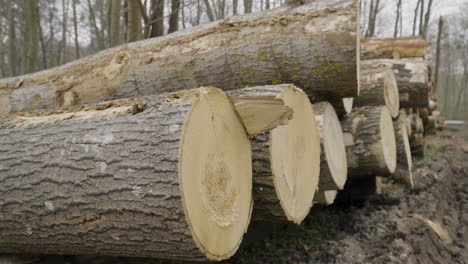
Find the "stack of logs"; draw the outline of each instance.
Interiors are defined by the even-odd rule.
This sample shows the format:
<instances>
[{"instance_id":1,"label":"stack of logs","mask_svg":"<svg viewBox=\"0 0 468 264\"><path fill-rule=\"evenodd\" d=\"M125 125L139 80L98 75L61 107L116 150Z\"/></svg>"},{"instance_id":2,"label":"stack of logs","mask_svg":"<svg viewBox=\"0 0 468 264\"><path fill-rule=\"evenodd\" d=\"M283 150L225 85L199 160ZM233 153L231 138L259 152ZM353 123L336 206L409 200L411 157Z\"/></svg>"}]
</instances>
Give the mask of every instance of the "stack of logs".
<instances>
[{"instance_id":1,"label":"stack of logs","mask_svg":"<svg viewBox=\"0 0 468 264\"><path fill-rule=\"evenodd\" d=\"M407 50L404 45L368 40L362 42L364 60L360 61L359 34L359 3L354 0L318 0L301 6L286 5L263 13L244 15L181 31L167 36L124 45L53 69L0 81L0 253L97 255L199 260L224 260L236 252L251 221L289 221L301 223L314 205L331 205L340 189L351 188L361 181L376 181L377 177L392 177L412 187L410 141L414 147L425 124L421 108L428 107L429 69L424 59L402 59L427 49L426 44Z\"/></svg>"}]
</instances>

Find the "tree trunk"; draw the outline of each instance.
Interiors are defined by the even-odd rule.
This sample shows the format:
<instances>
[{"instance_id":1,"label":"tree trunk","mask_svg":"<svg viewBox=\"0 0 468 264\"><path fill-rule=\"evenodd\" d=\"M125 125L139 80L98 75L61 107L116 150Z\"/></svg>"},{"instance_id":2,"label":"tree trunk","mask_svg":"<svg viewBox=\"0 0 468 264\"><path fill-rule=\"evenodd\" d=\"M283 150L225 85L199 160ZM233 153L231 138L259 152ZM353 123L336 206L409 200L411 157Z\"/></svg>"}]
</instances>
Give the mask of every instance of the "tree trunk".
<instances>
[{"instance_id":1,"label":"tree trunk","mask_svg":"<svg viewBox=\"0 0 468 264\"><path fill-rule=\"evenodd\" d=\"M253 2L253 0L244 0L244 13L247 14L252 12Z\"/></svg>"},{"instance_id":2,"label":"tree trunk","mask_svg":"<svg viewBox=\"0 0 468 264\"><path fill-rule=\"evenodd\" d=\"M369 39L361 40L361 60L382 59L392 59L415 58L425 58L429 50L429 45L425 40L420 37L404 37L406 38L380 39Z\"/></svg>"},{"instance_id":3,"label":"tree trunk","mask_svg":"<svg viewBox=\"0 0 468 264\"><path fill-rule=\"evenodd\" d=\"M402 16L401 8L402 4L402 0L398 0L397 4L396 17L394 30L394 34L393 37L396 38L398 34L399 25L400 19L401 14Z\"/></svg>"},{"instance_id":4,"label":"tree trunk","mask_svg":"<svg viewBox=\"0 0 468 264\"><path fill-rule=\"evenodd\" d=\"M116 46L120 44L120 26L121 18L120 20L121 14L121 0L111 0L110 22L110 46L112 47Z\"/></svg>"},{"instance_id":5,"label":"tree trunk","mask_svg":"<svg viewBox=\"0 0 468 264\"><path fill-rule=\"evenodd\" d=\"M151 23L151 29L150 36L151 38L160 36L164 35L164 0L152 0L152 4Z\"/></svg>"},{"instance_id":6,"label":"tree trunk","mask_svg":"<svg viewBox=\"0 0 468 264\"><path fill-rule=\"evenodd\" d=\"M428 66L426 61L421 59L406 59L398 60L384 59L382 60L367 60L362 62L362 68L365 70L369 69L390 68L394 71L397 82L399 93L400 103L400 107L409 108L428 107L429 98L428 71Z\"/></svg>"},{"instance_id":7,"label":"tree trunk","mask_svg":"<svg viewBox=\"0 0 468 264\"><path fill-rule=\"evenodd\" d=\"M417 23L418 11L421 5L421 0L418 0L417 3L416 7L414 11L414 16L413 27L412 36L416 36L416 27Z\"/></svg>"},{"instance_id":8,"label":"tree trunk","mask_svg":"<svg viewBox=\"0 0 468 264\"><path fill-rule=\"evenodd\" d=\"M128 42L132 42L136 41L140 39L141 31L141 15L139 9L139 7L137 1L139 0L127 0L128 4L128 23L127 40Z\"/></svg>"},{"instance_id":9,"label":"tree trunk","mask_svg":"<svg viewBox=\"0 0 468 264\"><path fill-rule=\"evenodd\" d=\"M390 112L391 116L395 119L398 115L400 106L399 101L399 93L396 78L391 68L382 68L381 69L360 71L360 95L354 99L353 103L355 107L372 106L386 106Z\"/></svg>"},{"instance_id":10,"label":"tree trunk","mask_svg":"<svg viewBox=\"0 0 468 264\"><path fill-rule=\"evenodd\" d=\"M238 0L233 0L233 14L234 16L238 15Z\"/></svg>"},{"instance_id":11,"label":"tree trunk","mask_svg":"<svg viewBox=\"0 0 468 264\"><path fill-rule=\"evenodd\" d=\"M207 12L208 17L211 22L215 21L215 17L213 13L213 9L212 9L210 4L208 0L204 0L204 2Z\"/></svg>"},{"instance_id":12,"label":"tree trunk","mask_svg":"<svg viewBox=\"0 0 468 264\"><path fill-rule=\"evenodd\" d=\"M436 94L437 89L439 85L438 83L439 75L441 50L441 42L442 38L444 21L444 17L440 16L439 20L438 29L437 41L436 52L435 73L434 71L434 94Z\"/></svg>"},{"instance_id":13,"label":"tree trunk","mask_svg":"<svg viewBox=\"0 0 468 264\"><path fill-rule=\"evenodd\" d=\"M408 187L413 188L414 184L412 174L412 159L410 145L408 136L408 132L406 130L406 114L400 114L399 118L394 121L395 135L397 151L397 164L395 172L392 176L395 179L407 185Z\"/></svg>"},{"instance_id":14,"label":"tree trunk","mask_svg":"<svg viewBox=\"0 0 468 264\"><path fill-rule=\"evenodd\" d=\"M197 260L219 260L228 258L236 251L248 226L252 203L252 171L249 139L227 96L216 88L201 88L171 95L111 102L79 109L75 112L65 111L38 112L10 116L0 124L0 144L4 150L0 155L0 253L66 254L124 256Z\"/></svg>"},{"instance_id":15,"label":"tree trunk","mask_svg":"<svg viewBox=\"0 0 468 264\"><path fill-rule=\"evenodd\" d=\"M342 121L343 133L347 154L348 174L348 178L370 177L379 176L386 177L391 175L396 170L396 150L395 135L391 116L386 106L373 106L369 107L354 108L352 113Z\"/></svg>"},{"instance_id":16,"label":"tree trunk","mask_svg":"<svg viewBox=\"0 0 468 264\"><path fill-rule=\"evenodd\" d=\"M254 204L252 216L253 221L284 221L288 220L299 224L308 214L313 202L313 198L318 185L320 164L320 138L312 107L308 98L301 90L291 85L281 85L258 87L236 90L228 93L232 96L238 96L256 98L275 98L282 99L285 105L293 109L295 117L286 125L277 127L270 132L258 135L252 138L253 160Z\"/></svg>"},{"instance_id":17,"label":"tree trunk","mask_svg":"<svg viewBox=\"0 0 468 264\"><path fill-rule=\"evenodd\" d=\"M341 125L333 107L329 102L321 102L313 104L313 108L315 116L319 129L321 147L320 168L319 191L343 190L347 177L347 163L345 146L343 140L343 133Z\"/></svg>"},{"instance_id":18,"label":"tree trunk","mask_svg":"<svg viewBox=\"0 0 468 264\"><path fill-rule=\"evenodd\" d=\"M8 74L11 76L16 76L18 73L17 46L16 48L16 29L15 25L16 9L13 5L13 1L7 1L7 9L9 14L8 23L8 61L10 73Z\"/></svg>"},{"instance_id":19,"label":"tree trunk","mask_svg":"<svg viewBox=\"0 0 468 264\"><path fill-rule=\"evenodd\" d=\"M73 10L73 21L74 31L75 49L75 59L79 59L80 57L80 53L78 35L78 27L77 22L78 18L76 10L76 4L77 6L76 0L73 0L72 6ZM40 28L40 25L39 26Z\"/></svg>"},{"instance_id":20,"label":"tree trunk","mask_svg":"<svg viewBox=\"0 0 468 264\"><path fill-rule=\"evenodd\" d=\"M172 0L171 9L171 13L169 19L169 29L168 33L170 33L175 32L179 30L179 18L180 4L180 0Z\"/></svg>"},{"instance_id":21,"label":"tree trunk","mask_svg":"<svg viewBox=\"0 0 468 264\"><path fill-rule=\"evenodd\" d=\"M310 96L332 98L352 97L358 94L357 69L357 42L358 44L357 8L353 1L329 1L325 4L315 2L295 8L281 7L264 13L241 16L186 30L178 34L128 45L108 50L63 66L31 75L22 76L14 79L0 79L0 90L8 92L3 97L11 101L5 107L14 112L18 111L65 107L64 96L74 94L76 98L73 102L77 104L181 90L204 85L215 86L227 91L241 87L285 83L292 83L301 88ZM336 27L323 32L323 26L317 27L307 26L319 22ZM12 98L22 98L13 105ZM40 97L35 95L41 92Z\"/></svg>"},{"instance_id":22,"label":"tree trunk","mask_svg":"<svg viewBox=\"0 0 468 264\"><path fill-rule=\"evenodd\" d=\"M31 0L27 2L26 10L27 20L30 23L26 26L29 28L27 32L29 33L27 46L28 44L26 59L26 73L30 73L36 71L37 61L38 47L39 43L38 24L38 18L39 20L37 5L37 0Z\"/></svg>"}]
</instances>

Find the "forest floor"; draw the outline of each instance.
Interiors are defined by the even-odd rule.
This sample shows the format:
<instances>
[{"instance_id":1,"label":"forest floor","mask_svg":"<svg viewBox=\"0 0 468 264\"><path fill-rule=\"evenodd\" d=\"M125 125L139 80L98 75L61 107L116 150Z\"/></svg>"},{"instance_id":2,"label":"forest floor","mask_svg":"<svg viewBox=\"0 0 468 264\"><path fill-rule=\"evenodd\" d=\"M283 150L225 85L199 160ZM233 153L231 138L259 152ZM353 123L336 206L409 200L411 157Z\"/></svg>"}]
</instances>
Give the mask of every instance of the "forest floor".
<instances>
[{"instance_id":1,"label":"forest floor","mask_svg":"<svg viewBox=\"0 0 468 264\"><path fill-rule=\"evenodd\" d=\"M415 160L413 175L416 187L411 190L397 183L385 181L382 194L369 196L364 202L346 202L323 208L314 207L307 219L300 225L287 224L273 226L262 223L252 224L238 252L230 259L221 263L239 264L256 263L289 263L294 264L317 263L371 263L375 264L386 263L468 263L468 127L449 127L437 135L428 138L428 147L425 158ZM36 264L49 263L90 263L95 264L148 263L189 263L158 260L142 259L42 256L31 262L23 262Z\"/></svg>"}]
</instances>

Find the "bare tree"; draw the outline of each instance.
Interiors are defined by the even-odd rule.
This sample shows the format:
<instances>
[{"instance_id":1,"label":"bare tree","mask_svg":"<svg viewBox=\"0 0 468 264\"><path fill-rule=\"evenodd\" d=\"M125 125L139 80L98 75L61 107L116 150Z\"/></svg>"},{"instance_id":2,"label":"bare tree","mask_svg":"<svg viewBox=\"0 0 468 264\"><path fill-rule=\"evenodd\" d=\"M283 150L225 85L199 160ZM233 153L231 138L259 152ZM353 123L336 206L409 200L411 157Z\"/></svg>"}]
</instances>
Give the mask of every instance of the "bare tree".
<instances>
[{"instance_id":1,"label":"bare tree","mask_svg":"<svg viewBox=\"0 0 468 264\"><path fill-rule=\"evenodd\" d=\"M208 17L210 21L214 21L215 19L214 12L213 14L213 9L212 9L210 4L208 0L204 0L204 2L206 9Z\"/></svg>"},{"instance_id":2,"label":"bare tree","mask_svg":"<svg viewBox=\"0 0 468 264\"><path fill-rule=\"evenodd\" d=\"M150 37L156 37L164 35L164 0L152 0L151 3L151 26Z\"/></svg>"},{"instance_id":3,"label":"bare tree","mask_svg":"<svg viewBox=\"0 0 468 264\"><path fill-rule=\"evenodd\" d=\"M140 1L138 0L127 0L128 4L128 26L127 37L127 41L130 42L136 41L140 39L141 31L141 15L139 7L137 1Z\"/></svg>"},{"instance_id":4,"label":"bare tree","mask_svg":"<svg viewBox=\"0 0 468 264\"><path fill-rule=\"evenodd\" d=\"M437 37L436 56L435 70L434 77L434 92L437 90L438 86L439 72L440 64L441 46L441 42L443 31L444 18L441 16L439 19L438 33Z\"/></svg>"},{"instance_id":5,"label":"bare tree","mask_svg":"<svg viewBox=\"0 0 468 264\"><path fill-rule=\"evenodd\" d=\"M171 12L169 18L169 29L168 33L172 33L173 32L178 31L179 25L179 20L180 4L180 0L172 0L171 5Z\"/></svg>"},{"instance_id":6,"label":"bare tree","mask_svg":"<svg viewBox=\"0 0 468 264\"><path fill-rule=\"evenodd\" d=\"M33 72L36 70L38 49L39 40L38 27L38 20L39 18L37 12L37 0L28 0L25 7L26 9L27 32L28 36L27 41L27 45L26 62L25 73Z\"/></svg>"},{"instance_id":7,"label":"bare tree","mask_svg":"<svg viewBox=\"0 0 468 264\"><path fill-rule=\"evenodd\" d=\"M237 15L238 13L238 0L233 0L233 15Z\"/></svg>"},{"instance_id":8,"label":"bare tree","mask_svg":"<svg viewBox=\"0 0 468 264\"><path fill-rule=\"evenodd\" d=\"M424 23L422 29L421 35L425 38L427 37L427 32L430 20L433 3L433 0L429 0L426 12L424 18Z\"/></svg>"},{"instance_id":9,"label":"bare tree","mask_svg":"<svg viewBox=\"0 0 468 264\"><path fill-rule=\"evenodd\" d=\"M78 59L80 56L80 52L78 36L78 28L77 21L78 19L76 9L76 0L73 0L72 6L73 8L73 21L74 31L75 49L75 59Z\"/></svg>"},{"instance_id":10,"label":"bare tree","mask_svg":"<svg viewBox=\"0 0 468 264\"><path fill-rule=\"evenodd\" d=\"M416 29L418 14L418 12L421 5L421 1L423 0L418 0L416 7L414 11L414 16L413 29L412 34L414 37L416 33Z\"/></svg>"},{"instance_id":11,"label":"bare tree","mask_svg":"<svg viewBox=\"0 0 468 264\"><path fill-rule=\"evenodd\" d=\"M398 0L397 5L396 16L394 32L394 38L396 38L398 34L399 28L400 19L402 15L402 0Z\"/></svg>"},{"instance_id":12,"label":"bare tree","mask_svg":"<svg viewBox=\"0 0 468 264\"><path fill-rule=\"evenodd\" d=\"M16 41L16 30L15 23L16 9L13 5L12 1L7 1L7 8L9 16L8 19L9 23L8 24L8 63L10 67L10 76L15 76L18 72L17 56Z\"/></svg>"},{"instance_id":13,"label":"bare tree","mask_svg":"<svg viewBox=\"0 0 468 264\"><path fill-rule=\"evenodd\" d=\"M250 13L252 12L252 8L253 4L252 0L244 0L244 13Z\"/></svg>"},{"instance_id":14,"label":"bare tree","mask_svg":"<svg viewBox=\"0 0 468 264\"><path fill-rule=\"evenodd\" d=\"M368 28L366 33L366 37L369 38L371 38L375 36L375 32L376 26L377 16L381 9L380 4L380 0L371 0L369 13Z\"/></svg>"},{"instance_id":15,"label":"bare tree","mask_svg":"<svg viewBox=\"0 0 468 264\"><path fill-rule=\"evenodd\" d=\"M120 30L121 10L121 0L111 0L110 21L110 46L112 47L120 44Z\"/></svg>"}]
</instances>

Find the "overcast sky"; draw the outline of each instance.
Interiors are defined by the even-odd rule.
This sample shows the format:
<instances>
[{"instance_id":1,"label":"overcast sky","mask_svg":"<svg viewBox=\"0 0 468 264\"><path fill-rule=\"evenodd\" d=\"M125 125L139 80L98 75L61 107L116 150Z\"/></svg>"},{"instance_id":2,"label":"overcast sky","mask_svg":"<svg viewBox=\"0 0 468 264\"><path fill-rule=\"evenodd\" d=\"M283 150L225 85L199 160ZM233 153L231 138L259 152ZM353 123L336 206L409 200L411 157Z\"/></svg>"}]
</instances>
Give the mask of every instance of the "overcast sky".
<instances>
[{"instance_id":1,"label":"overcast sky","mask_svg":"<svg viewBox=\"0 0 468 264\"><path fill-rule=\"evenodd\" d=\"M381 12L379 19L377 22L378 26L378 37L393 37L394 29L396 6L396 0L382 0L381 2L386 7ZM433 0L433 10L431 18L431 22L436 22L440 15L446 16L448 15L453 16L460 15L462 11L461 8L468 5L468 0ZM414 15L414 10L416 6L417 0L402 0L403 16L403 35L407 36L412 34ZM365 1L370 2L370 0L363 0ZM433 31L434 27L431 28Z\"/></svg>"}]
</instances>

